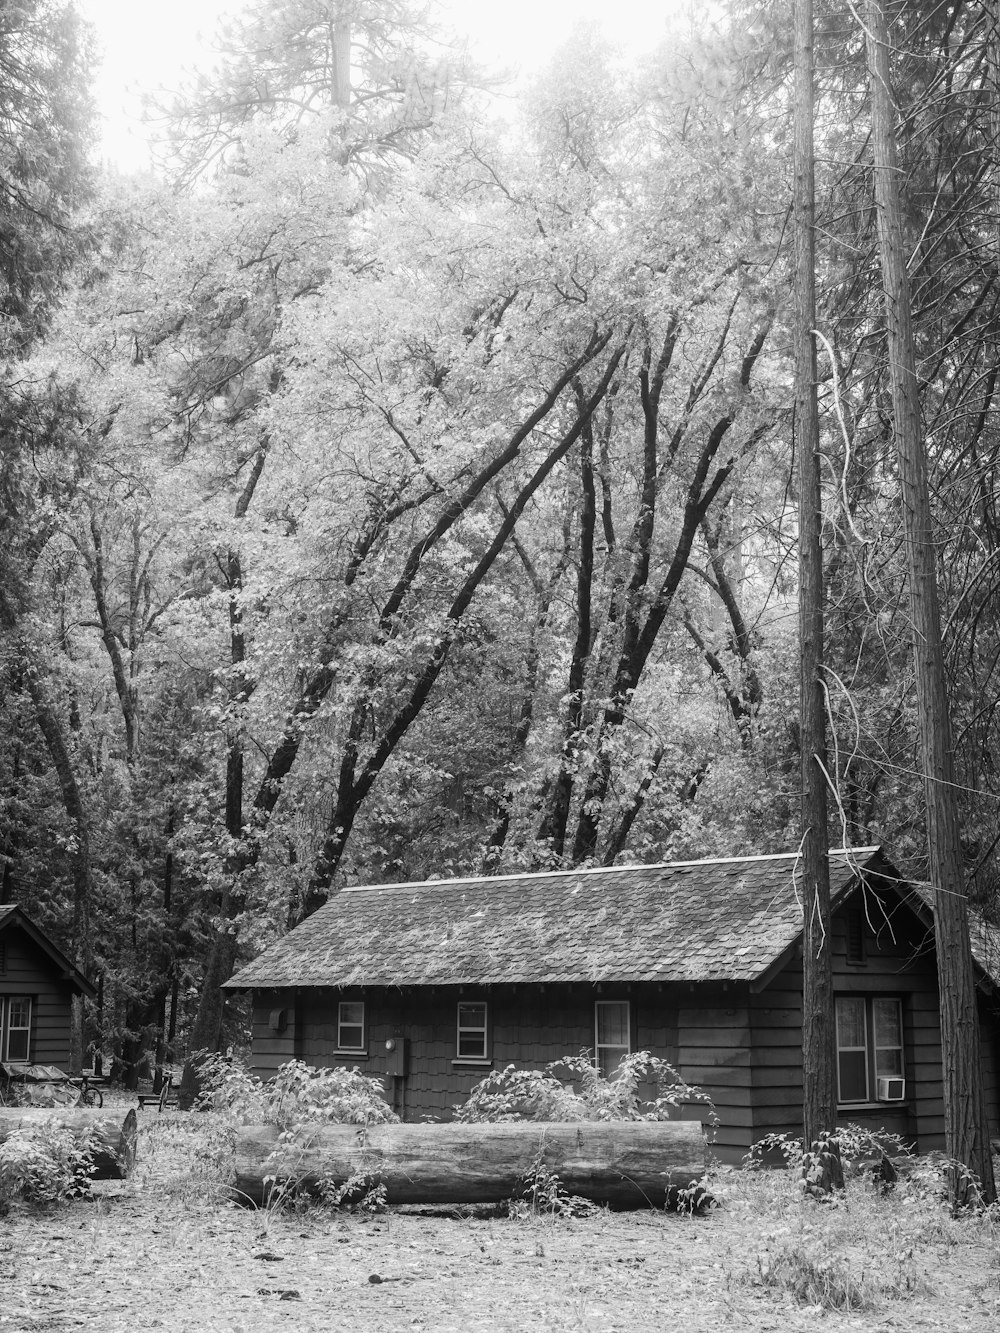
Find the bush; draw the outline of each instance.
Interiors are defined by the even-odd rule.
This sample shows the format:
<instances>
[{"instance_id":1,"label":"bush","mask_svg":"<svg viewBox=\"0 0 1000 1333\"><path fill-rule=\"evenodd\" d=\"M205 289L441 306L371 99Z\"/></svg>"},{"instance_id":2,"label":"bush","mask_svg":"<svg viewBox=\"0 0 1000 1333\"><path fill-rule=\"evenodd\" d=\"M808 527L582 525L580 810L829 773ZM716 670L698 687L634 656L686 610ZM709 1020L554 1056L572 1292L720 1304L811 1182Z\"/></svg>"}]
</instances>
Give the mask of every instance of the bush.
<instances>
[{"instance_id":1,"label":"bush","mask_svg":"<svg viewBox=\"0 0 1000 1333\"><path fill-rule=\"evenodd\" d=\"M81 1140L74 1136L67 1126L51 1121L14 1130L0 1145L0 1211L4 1211L15 1198L38 1202L63 1201L87 1193L93 1162L93 1142L88 1136Z\"/></svg>"},{"instance_id":2,"label":"bush","mask_svg":"<svg viewBox=\"0 0 1000 1333\"><path fill-rule=\"evenodd\" d=\"M713 1113L710 1096L686 1083L668 1062L641 1050L624 1057L614 1074L606 1079L594 1065L586 1052L549 1063L543 1070L518 1070L513 1064L492 1073L474 1087L466 1103L455 1108L456 1119L466 1123L495 1123L525 1120L564 1122L589 1121L653 1121L670 1119L686 1103L702 1103ZM641 1097L642 1087L655 1084L656 1094L651 1100Z\"/></svg>"},{"instance_id":3,"label":"bush","mask_svg":"<svg viewBox=\"0 0 1000 1333\"><path fill-rule=\"evenodd\" d=\"M397 1122L398 1118L385 1100L381 1078L363 1075L359 1070L342 1068L318 1069L297 1060L281 1065L274 1079L265 1082L249 1072L243 1063L231 1056L206 1055L200 1064L199 1072L202 1089L196 1103L198 1109L221 1111L240 1124L273 1123L285 1129L307 1122L343 1123L365 1125Z\"/></svg>"}]
</instances>

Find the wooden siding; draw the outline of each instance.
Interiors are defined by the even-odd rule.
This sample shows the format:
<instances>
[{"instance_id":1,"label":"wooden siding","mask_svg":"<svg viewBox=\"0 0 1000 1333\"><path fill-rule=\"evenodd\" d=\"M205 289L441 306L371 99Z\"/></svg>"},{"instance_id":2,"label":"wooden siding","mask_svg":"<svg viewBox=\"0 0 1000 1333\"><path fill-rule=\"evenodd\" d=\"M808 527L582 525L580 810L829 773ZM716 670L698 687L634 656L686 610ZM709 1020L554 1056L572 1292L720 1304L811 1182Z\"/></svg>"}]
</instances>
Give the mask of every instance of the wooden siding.
<instances>
[{"instance_id":1,"label":"wooden siding","mask_svg":"<svg viewBox=\"0 0 1000 1333\"><path fill-rule=\"evenodd\" d=\"M839 1123L854 1122L873 1129L884 1128L914 1142L921 1152L944 1148L940 1034L936 969L932 937L919 920L900 902L857 893L834 918L832 947L835 994L899 996L903 1002L905 1102L841 1106ZM793 958L761 992L751 997L750 1018L753 1047L754 1138L776 1131L801 1135L802 1074L801 1061L802 966L800 958ZM998 1125L997 1023L995 1007L982 996L980 1006L989 1117L993 1133ZM860 963L847 962L847 910L861 908L863 915L864 957Z\"/></svg>"},{"instance_id":2,"label":"wooden siding","mask_svg":"<svg viewBox=\"0 0 1000 1333\"><path fill-rule=\"evenodd\" d=\"M15 927L4 930L2 938L5 948L5 968L0 974L0 996L29 996L32 1000L32 1012L29 1055L31 1063L52 1064L68 1070L70 1062L71 992L69 985L55 972L52 961L25 932Z\"/></svg>"},{"instance_id":3,"label":"wooden siding","mask_svg":"<svg viewBox=\"0 0 1000 1333\"><path fill-rule=\"evenodd\" d=\"M493 987L482 991L444 987L416 991L304 988L297 992L261 991L254 996L253 1067L263 1077L271 1077L281 1063L296 1056L317 1067L345 1065L384 1079L387 1099L406 1120L449 1119L486 1074L512 1064L524 1069L540 1069L559 1058L592 1051L594 1043L594 1005L597 1000L628 1000L631 1005L633 1051L643 1049L670 1062L687 1081L705 1087L714 1096L722 1123L716 1135L716 1149L727 1161L740 1158L750 1143L750 1089L745 986L737 1000L717 986L709 995L693 994L691 988L639 983L629 986ZM457 1006L460 1001L486 1001L490 1058L484 1062L460 1061L457 1056ZM365 1001L366 1045L362 1053L336 1051L337 1007L341 999ZM408 1063L405 1077L393 1076L386 1041L407 1042ZM274 1033L269 1015L283 1007L290 1018L284 1034ZM680 1117L708 1120L708 1108L698 1102L678 1111Z\"/></svg>"}]
</instances>

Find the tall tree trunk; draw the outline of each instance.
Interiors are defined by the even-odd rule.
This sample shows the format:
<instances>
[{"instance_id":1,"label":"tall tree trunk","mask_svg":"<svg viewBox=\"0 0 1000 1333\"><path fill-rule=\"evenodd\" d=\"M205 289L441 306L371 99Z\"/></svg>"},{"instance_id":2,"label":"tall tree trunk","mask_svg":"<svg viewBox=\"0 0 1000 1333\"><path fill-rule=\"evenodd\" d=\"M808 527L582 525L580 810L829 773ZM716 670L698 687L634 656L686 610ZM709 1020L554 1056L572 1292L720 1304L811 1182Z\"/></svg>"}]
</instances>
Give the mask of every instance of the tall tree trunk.
<instances>
[{"instance_id":1,"label":"tall tree trunk","mask_svg":"<svg viewBox=\"0 0 1000 1333\"><path fill-rule=\"evenodd\" d=\"M191 1055L184 1064L178 1098L180 1109L189 1109L199 1090L199 1053L217 1051L221 1044L225 1005L222 986L232 976L237 956L237 940L228 923L245 904L240 880L249 860L244 833L244 760L242 711L255 688L247 667L243 601L242 559L235 546L227 552L226 575L229 597L231 701L238 713L228 735L225 787L225 824L231 847L236 849L227 856L218 923L213 929L198 1004L189 1039ZM250 474L234 508L234 518L242 520L248 511L267 458L269 442L266 438L258 449Z\"/></svg>"},{"instance_id":2,"label":"tall tree trunk","mask_svg":"<svg viewBox=\"0 0 1000 1333\"><path fill-rule=\"evenodd\" d=\"M930 874L935 893L935 927L940 1004L946 1153L962 1167L951 1174L951 1199L955 1207L971 1201L970 1171L980 1180L984 1201L992 1203L995 1193L980 1055L979 1027L969 934L948 700L946 688L937 582L937 565L922 426L903 233L896 142L897 117L891 92L888 32L882 0L865 0L866 36L871 97L875 193L886 317L894 429L899 466L914 651L920 754L924 777Z\"/></svg>"},{"instance_id":3,"label":"tall tree trunk","mask_svg":"<svg viewBox=\"0 0 1000 1333\"><path fill-rule=\"evenodd\" d=\"M72 952L75 961L85 975L91 974L93 960L90 921L91 889L91 862L89 818L60 721L50 703L36 667L25 647L25 679L38 724L57 775L66 813L73 825L75 842L73 855ZM77 1073L82 1068L84 1040L84 1014L82 998L75 996L72 1004L70 1057L72 1070Z\"/></svg>"},{"instance_id":4,"label":"tall tree trunk","mask_svg":"<svg viewBox=\"0 0 1000 1333\"><path fill-rule=\"evenodd\" d=\"M836 1129L836 1078L829 859L826 787L825 701L822 676L824 657L823 583L820 457L816 380L815 209L813 126L813 0L796 0L794 40L794 189L796 438L799 480L799 554L801 857L804 924L803 961L803 1143L810 1154L809 1187L825 1192L843 1180L838 1154L816 1149L820 1136Z\"/></svg>"}]
</instances>

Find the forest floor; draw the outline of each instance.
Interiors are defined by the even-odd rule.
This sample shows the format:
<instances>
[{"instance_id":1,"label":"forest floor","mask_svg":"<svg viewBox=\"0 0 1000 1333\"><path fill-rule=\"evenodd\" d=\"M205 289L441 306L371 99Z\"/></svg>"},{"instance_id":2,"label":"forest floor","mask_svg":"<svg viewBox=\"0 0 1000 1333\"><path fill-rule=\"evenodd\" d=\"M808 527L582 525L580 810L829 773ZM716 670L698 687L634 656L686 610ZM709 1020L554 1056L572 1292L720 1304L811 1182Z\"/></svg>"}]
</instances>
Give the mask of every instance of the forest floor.
<instances>
[{"instance_id":1,"label":"forest floor","mask_svg":"<svg viewBox=\"0 0 1000 1333\"><path fill-rule=\"evenodd\" d=\"M931 1191L909 1184L885 1195L858 1179L835 1207L803 1200L790 1173L720 1171L711 1180L720 1206L699 1217L659 1211L517 1218L393 1210L373 1215L309 1208L251 1211L225 1199L228 1138L209 1115L140 1113L139 1159L128 1182L99 1182L91 1199L48 1205L17 1203L0 1225L0 1332L92 1328L109 1333L143 1330L350 1330L355 1333L581 1330L639 1333L667 1328L750 1331L944 1330L948 1333L1000 1327L1000 1214L952 1219Z\"/></svg>"}]
</instances>

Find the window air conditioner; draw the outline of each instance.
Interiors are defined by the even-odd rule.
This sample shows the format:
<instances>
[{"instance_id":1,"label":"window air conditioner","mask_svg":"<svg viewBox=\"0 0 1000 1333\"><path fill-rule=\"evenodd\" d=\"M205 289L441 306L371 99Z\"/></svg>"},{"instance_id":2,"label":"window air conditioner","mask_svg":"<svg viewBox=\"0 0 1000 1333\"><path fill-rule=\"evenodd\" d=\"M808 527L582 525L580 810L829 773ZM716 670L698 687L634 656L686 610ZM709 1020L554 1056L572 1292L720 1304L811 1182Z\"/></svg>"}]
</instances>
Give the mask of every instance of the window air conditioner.
<instances>
[{"instance_id":1,"label":"window air conditioner","mask_svg":"<svg viewBox=\"0 0 1000 1333\"><path fill-rule=\"evenodd\" d=\"M877 1082L878 1101L901 1101L905 1099L905 1079L901 1077L878 1077Z\"/></svg>"}]
</instances>

